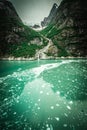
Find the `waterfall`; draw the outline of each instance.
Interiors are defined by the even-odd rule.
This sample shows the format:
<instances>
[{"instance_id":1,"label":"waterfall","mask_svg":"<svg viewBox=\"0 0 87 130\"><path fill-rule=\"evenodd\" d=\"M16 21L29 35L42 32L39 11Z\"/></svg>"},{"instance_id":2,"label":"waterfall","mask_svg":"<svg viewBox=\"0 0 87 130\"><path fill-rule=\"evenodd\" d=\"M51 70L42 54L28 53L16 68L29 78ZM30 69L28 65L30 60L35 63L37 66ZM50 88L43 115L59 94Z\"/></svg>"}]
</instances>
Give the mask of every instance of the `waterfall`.
<instances>
[{"instance_id":1,"label":"waterfall","mask_svg":"<svg viewBox=\"0 0 87 130\"><path fill-rule=\"evenodd\" d=\"M40 56L40 55L39 52L37 58L39 64Z\"/></svg>"}]
</instances>

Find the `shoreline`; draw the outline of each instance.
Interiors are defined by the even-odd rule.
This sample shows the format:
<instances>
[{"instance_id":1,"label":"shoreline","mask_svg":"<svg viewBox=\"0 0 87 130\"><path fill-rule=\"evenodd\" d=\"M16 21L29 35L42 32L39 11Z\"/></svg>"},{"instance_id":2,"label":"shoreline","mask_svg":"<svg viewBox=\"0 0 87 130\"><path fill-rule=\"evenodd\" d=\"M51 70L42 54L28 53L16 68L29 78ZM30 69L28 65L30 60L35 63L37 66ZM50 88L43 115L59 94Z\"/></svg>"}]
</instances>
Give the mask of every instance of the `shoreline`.
<instances>
[{"instance_id":1,"label":"shoreline","mask_svg":"<svg viewBox=\"0 0 87 130\"><path fill-rule=\"evenodd\" d=\"M63 60L76 59L87 59L87 57L53 57L41 58L39 59L34 57L30 58L18 57L19 58L11 57L7 57L9 58L4 57L2 58L0 58L0 61L29 61L42 60L58 60L62 59Z\"/></svg>"}]
</instances>

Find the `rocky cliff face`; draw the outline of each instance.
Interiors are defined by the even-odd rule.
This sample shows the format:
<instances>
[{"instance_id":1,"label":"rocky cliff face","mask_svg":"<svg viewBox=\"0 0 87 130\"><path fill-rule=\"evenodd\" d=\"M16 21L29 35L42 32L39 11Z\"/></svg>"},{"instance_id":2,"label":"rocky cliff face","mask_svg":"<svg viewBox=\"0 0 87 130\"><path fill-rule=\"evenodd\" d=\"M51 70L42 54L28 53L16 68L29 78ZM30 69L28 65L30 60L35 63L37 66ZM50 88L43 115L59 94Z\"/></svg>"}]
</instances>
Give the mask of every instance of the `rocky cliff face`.
<instances>
[{"instance_id":1,"label":"rocky cliff face","mask_svg":"<svg viewBox=\"0 0 87 130\"><path fill-rule=\"evenodd\" d=\"M22 22L17 13L15 10L15 9L11 3L12 2L10 2L6 0L0 0L0 56L6 54L8 52L10 44L19 43L21 42L22 38L23 37L21 37L16 33L23 31L24 31L24 29L22 25Z\"/></svg>"},{"instance_id":2,"label":"rocky cliff face","mask_svg":"<svg viewBox=\"0 0 87 130\"><path fill-rule=\"evenodd\" d=\"M87 1L85 0L84 1L80 0L63 0L58 8L57 4L54 4L52 9L48 17L44 19L43 23L42 21L42 27L46 26L48 27L38 33L24 25L21 20L12 4L7 0L0 0L0 57L4 57L5 56L10 57L8 56L25 57L31 57L35 56L36 51L37 51L47 45L47 38L52 41L54 45L49 48L47 56L48 55L57 56L61 57L62 56L87 56L87 9ZM38 45L37 43L38 39L40 41ZM42 36L44 35L45 37ZM41 32L41 36L40 34ZM54 53L55 51L55 55Z\"/></svg>"},{"instance_id":3,"label":"rocky cliff face","mask_svg":"<svg viewBox=\"0 0 87 130\"><path fill-rule=\"evenodd\" d=\"M41 23L42 28L43 27L48 25L52 20L54 18L58 8L58 6L55 2L50 12L49 16L44 18L44 19Z\"/></svg>"},{"instance_id":4,"label":"rocky cliff face","mask_svg":"<svg viewBox=\"0 0 87 130\"><path fill-rule=\"evenodd\" d=\"M23 57L32 56L34 55L37 48L38 48L37 45L33 45L33 46L32 48L30 44L28 43L32 40L33 40L38 37L40 40L40 37L38 33L29 28L23 24L15 9L10 1L6 0L0 0L0 57L6 57L13 56L20 57L25 56Z\"/></svg>"},{"instance_id":5,"label":"rocky cliff face","mask_svg":"<svg viewBox=\"0 0 87 130\"><path fill-rule=\"evenodd\" d=\"M54 17L50 22L51 26L48 26L48 29L45 29L45 30L47 37L52 39L54 43L58 48L59 56L64 56L65 52L63 55L62 50L66 49L65 50L67 54L67 55L74 56L87 56L87 14L87 1L85 0L84 1L80 0L63 0L58 8L56 13Z\"/></svg>"}]
</instances>

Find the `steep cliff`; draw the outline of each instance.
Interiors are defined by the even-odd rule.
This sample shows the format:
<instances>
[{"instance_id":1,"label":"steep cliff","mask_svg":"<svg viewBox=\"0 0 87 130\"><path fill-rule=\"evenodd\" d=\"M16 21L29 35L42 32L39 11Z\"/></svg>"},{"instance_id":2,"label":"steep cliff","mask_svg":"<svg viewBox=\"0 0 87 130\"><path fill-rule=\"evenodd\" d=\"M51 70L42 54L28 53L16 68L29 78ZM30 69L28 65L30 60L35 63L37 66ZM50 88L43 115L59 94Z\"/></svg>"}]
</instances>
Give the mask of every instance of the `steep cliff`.
<instances>
[{"instance_id":1,"label":"steep cliff","mask_svg":"<svg viewBox=\"0 0 87 130\"><path fill-rule=\"evenodd\" d=\"M45 17L43 21L41 23L42 28L43 27L48 25L52 20L54 18L58 8L58 6L55 2L50 12L48 17Z\"/></svg>"},{"instance_id":2,"label":"steep cliff","mask_svg":"<svg viewBox=\"0 0 87 130\"><path fill-rule=\"evenodd\" d=\"M80 0L63 0L58 8L56 13L54 17L49 24L49 26L44 30L41 32L49 38L51 38L56 46L57 46L58 50L58 56L87 56L87 14L87 1L85 0L84 1Z\"/></svg>"},{"instance_id":3,"label":"steep cliff","mask_svg":"<svg viewBox=\"0 0 87 130\"><path fill-rule=\"evenodd\" d=\"M37 49L41 46L33 45L31 47L30 41L33 40L35 39L33 38L38 38L41 42L41 38L39 34L23 24L22 21L18 15L15 9L10 1L6 0L0 0L0 57L7 57L11 56L20 57L32 57L35 53L36 49Z\"/></svg>"}]
</instances>

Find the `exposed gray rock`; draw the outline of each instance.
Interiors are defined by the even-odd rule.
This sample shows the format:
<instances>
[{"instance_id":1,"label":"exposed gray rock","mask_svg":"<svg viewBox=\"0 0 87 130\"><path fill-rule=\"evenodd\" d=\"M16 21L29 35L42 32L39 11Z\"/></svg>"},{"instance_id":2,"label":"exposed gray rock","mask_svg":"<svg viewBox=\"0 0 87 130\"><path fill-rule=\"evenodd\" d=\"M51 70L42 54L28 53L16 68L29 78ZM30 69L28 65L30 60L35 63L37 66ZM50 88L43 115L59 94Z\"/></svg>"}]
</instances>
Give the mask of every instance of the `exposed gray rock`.
<instances>
[{"instance_id":1,"label":"exposed gray rock","mask_svg":"<svg viewBox=\"0 0 87 130\"><path fill-rule=\"evenodd\" d=\"M34 38L34 39L30 41L30 44L42 45L43 44L43 40L42 42L40 38Z\"/></svg>"},{"instance_id":2,"label":"exposed gray rock","mask_svg":"<svg viewBox=\"0 0 87 130\"><path fill-rule=\"evenodd\" d=\"M58 6L55 2L50 12L49 16L44 18L44 19L41 23L42 28L43 27L48 25L55 16L56 12L57 12Z\"/></svg>"},{"instance_id":3,"label":"exposed gray rock","mask_svg":"<svg viewBox=\"0 0 87 130\"><path fill-rule=\"evenodd\" d=\"M30 42L33 38L34 40L32 44L38 43L36 44L40 45L39 44L41 45L42 44L40 38L39 34L27 26L23 24L22 20L21 20L16 11L14 7L10 1L6 0L0 0L0 57L14 57L12 56L17 57L29 57L33 56L35 52L35 47L34 50L31 46L31 49L29 48L28 43L30 43ZM32 48L32 52L31 50Z\"/></svg>"},{"instance_id":4,"label":"exposed gray rock","mask_svg":"<svg viewBox=\"0 0 87 130\"><path fill-rule=\"evenodd\" d=\"M81 1L83 0L63 0L58 8L54 17L51 21L50 24L54 24L55 27L58 33L54 34L55 35L51 38L54 40L56 40L56 44L57 42L59 46L60 44L60 47L64 48L65 46L65 49L68 53L69 55L78 56L86 56L87 54L87 14L86 16L87 12L87 0ZM51 34L53 34L53 30L52 29L50 34L48 34L48 38Z\"/></svg>"},{"instance_id":5,"label":"exposed gray rock","mask_svg":"<svg viewBox=\"0 0 87 130\"><path fill-rule=\"evenodd\" d=\"M40 26L36 24L32 27L36 29L40 28Z\"/></svg>"}]
</instances>

